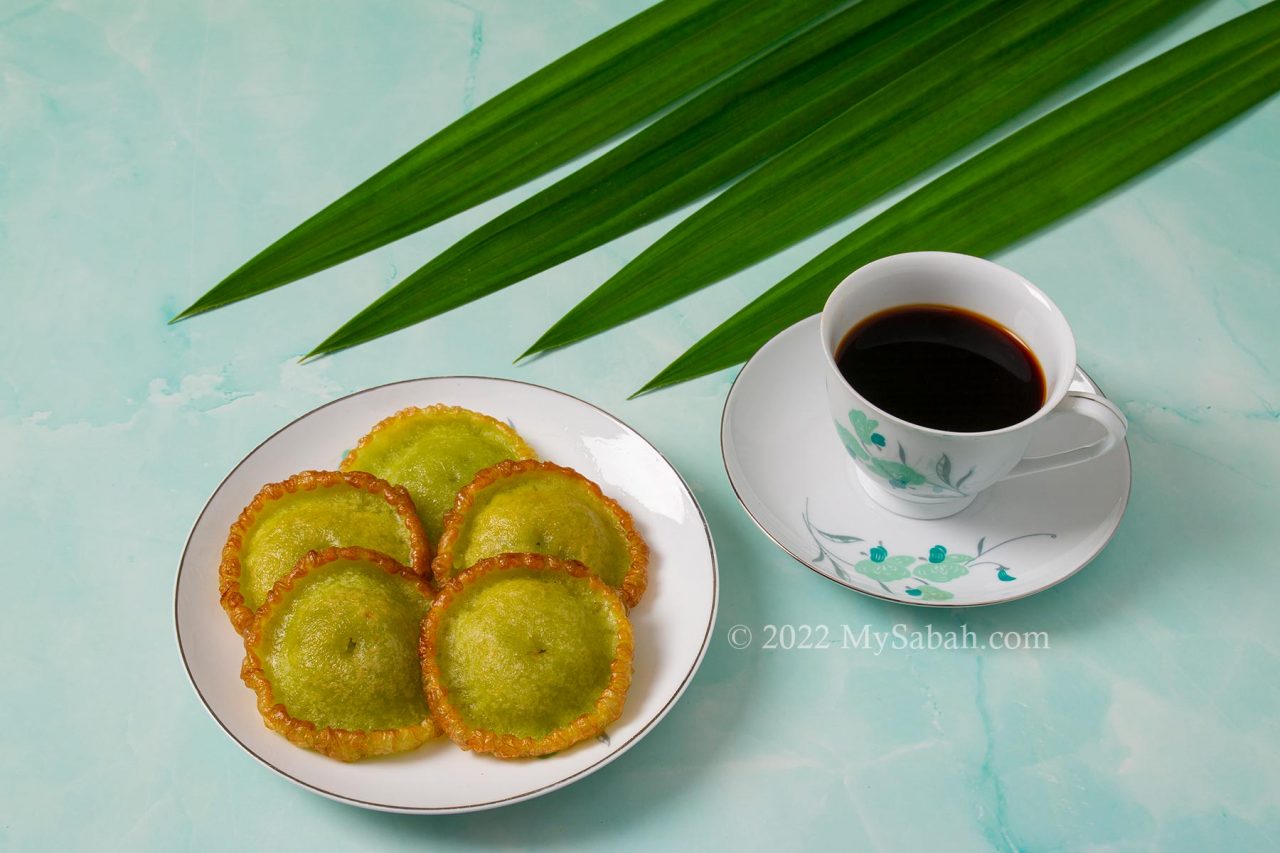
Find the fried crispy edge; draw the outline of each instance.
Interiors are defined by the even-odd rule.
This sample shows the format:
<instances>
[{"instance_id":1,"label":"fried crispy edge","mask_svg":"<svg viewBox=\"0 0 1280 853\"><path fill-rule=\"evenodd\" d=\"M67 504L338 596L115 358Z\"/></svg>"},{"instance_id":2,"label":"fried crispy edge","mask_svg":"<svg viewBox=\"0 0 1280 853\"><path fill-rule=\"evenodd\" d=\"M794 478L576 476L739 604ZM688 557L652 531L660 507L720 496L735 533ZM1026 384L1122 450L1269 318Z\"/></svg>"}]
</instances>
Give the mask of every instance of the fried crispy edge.
<instances>
[{"instance_id":1,"label":"fried crispy edge","mask_svg":"<svg viewBox=\"0 0 1280 853\"><path fill-rule=\"evenodd\" d=\"M621 527L626 540L630 561L618 591L628 608L634 607L640 600L647 586L648 546L635 528L632 516L614 499L604 494L598 485L575 470L549 462L540 462L536 460L503 461L480 471L472 481L459 492L453 509L446 514L442 533L432 565L432 570L437 586L443 586L453 574L456 548L466 517L479 493L502 480L533 471L553 473L585 484L589 492L611 512Z\"/></svg>"},{"instance_id":2,"label":"fried crispy edge","mask_svg":"<svg viewBox=\"0 0 1280 853\"><path fill-rule=\"evenodd\" d=\"M360 453L376 440L381 431L403 421L414 420L425 416L454 415L492 427L505 437L519 459L536 459L537 455L520 434L509 425L489 415L462 407L437 403L426 407L409 406L379 421L360 439L339 465L341 472L357 470L357 461Z\"/></svg>"},{"instance_id":3,"label":"fried crispy edge","mask_svg":"<svg viewBox=\"0 0 1280 853\"><path fill-rule=\"evenodd\" d=\"M438 727L461 748L506 759L544 755L560 751L599 734L621 715L632 678L634 655L634 637L626 606L616 590L601 580L583 564L546 555L510 553L484 559L443 585L423 622L420 649L428 706ZM451 701L444 685L437 658L440 623L449 608L473 583L490 574L517 569L526 569L564 574L587 581L592 590L605 597L617 631L617 643L610 667L610 679L593 708L564 726L538 738L499 733L469 725Z\"/></svg>"},{"instance_id":4,"label":"fried crispy edge","mask_svg":"<svg viewBox=\"0 0 1280 853\"><path fill-rule=\"evenodd\" d=\"M246 654L241 669L241 679L257 695L257 707L267 728L281 734L294 744L346 762L366 757L409 751L416 748L440 732L431 717L418 724L393 729L361 730L319 727L309 721L292 717L283 704L275 702L271 684L255 647L264 639L267 621L300 579L340 559L371 562L392 575L399 575L414 583L429 601L434 598L434 589L428 577L415 574L390 557L380 552L358 547L342 547L307 552L291 571L277 582L256 615L244 638Z\"/></svg>"},{"instance_id":5,"label":"fried crispy edge","mask_svg":"<svg viewBox=\"0 0 1280 853\"><path fill-rule=\"evenodd\" d=\"M431 547L408 491L366 472L347 472L307 470L294 475L283 481L264 485L232 525L222 551L218 574L220 603L237 632L243 637L254 619L254 611L247 606L240 585L242 567L240 556L245 536L259 514L268 503L299 491L310 491L344 484L383 498L392 508L405 526L409 536L410 550L410 570L421 576L430 576Z\"/></svg>"}]
</instances>

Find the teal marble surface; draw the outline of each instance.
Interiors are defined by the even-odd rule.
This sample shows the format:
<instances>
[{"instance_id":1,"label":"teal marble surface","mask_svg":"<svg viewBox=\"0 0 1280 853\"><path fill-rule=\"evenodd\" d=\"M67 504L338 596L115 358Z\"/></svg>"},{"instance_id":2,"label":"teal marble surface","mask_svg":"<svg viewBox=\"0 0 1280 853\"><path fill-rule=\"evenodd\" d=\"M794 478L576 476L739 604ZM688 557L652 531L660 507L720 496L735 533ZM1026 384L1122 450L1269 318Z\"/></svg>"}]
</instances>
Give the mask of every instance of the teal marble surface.
<instances>
[{"instance_id":1,"label":"teal marble surface","mask_svg":"<svg viewBox=\"0 0 1280 853\"><path fill-rule=\"evenodd\" d=\"M642 8L642 0L331 2L0 0L0 536L6 555L0 691L0 849L464 849L473 847L967 850L1263 850L1280 848L1280 654L1275 625L1280 465L1280 100L1272 100L1150 176L998 258L1048 290L1074 324L1084 365L1129 416L1135 476L1129 515L1105 554L1067 584L1019 603L967 612L925 611L871 600L826 582L776 550L737 506L719 461L719 413L734 370L633 401L626 396L727 314L844 232L846 224L627 328L515 368L509 361L571 305L663 231L661 222L481 302L358 350L302 366L296 358L387 287L528 188L305 282L173 328L164 322L254 251L428 134L566 50ZM654 441L692 483L718 541L723 582L719 627L699 676L666 721L622 759L567 790L492 813L430 819L370 813L310 795L256 765L216 728L188 686L172 637L172 582L185 535L208 495L241 456L283 423L338 395L391 380L456 372L508 376L560 388L610 409ZM829 652L733 650L724 631L773 623L1049 632L1050 650ZM1092 80L1256 5L1220 0Z\"/></svg>"}]
</instances>

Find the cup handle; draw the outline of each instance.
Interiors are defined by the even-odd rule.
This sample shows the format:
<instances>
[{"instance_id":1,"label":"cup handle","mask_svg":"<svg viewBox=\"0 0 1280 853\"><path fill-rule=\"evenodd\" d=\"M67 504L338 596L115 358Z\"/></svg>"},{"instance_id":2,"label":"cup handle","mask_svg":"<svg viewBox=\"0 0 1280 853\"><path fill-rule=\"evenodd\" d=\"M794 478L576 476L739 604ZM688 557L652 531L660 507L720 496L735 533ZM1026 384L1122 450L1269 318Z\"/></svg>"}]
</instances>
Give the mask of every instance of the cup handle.
<instances>
[{"instance_id":1,"label":"cup handle","mask_svg":"<svg viewBox=\"0 0 1280 853\"><path fill-rule=\"evenodd\" d=\"M1051 417L1069 414L1081 416L1091 419L1103 427L1106 433L1103 437L1087 445L1042 456L1023 458L1003 479L1008 479L1068 466L1091 460L1107 452L1124 439L1127 429L1127 420L1119 408L1103 397L1091 393L1070 391L1050 414Z\"/></svg>"}]
</instances>

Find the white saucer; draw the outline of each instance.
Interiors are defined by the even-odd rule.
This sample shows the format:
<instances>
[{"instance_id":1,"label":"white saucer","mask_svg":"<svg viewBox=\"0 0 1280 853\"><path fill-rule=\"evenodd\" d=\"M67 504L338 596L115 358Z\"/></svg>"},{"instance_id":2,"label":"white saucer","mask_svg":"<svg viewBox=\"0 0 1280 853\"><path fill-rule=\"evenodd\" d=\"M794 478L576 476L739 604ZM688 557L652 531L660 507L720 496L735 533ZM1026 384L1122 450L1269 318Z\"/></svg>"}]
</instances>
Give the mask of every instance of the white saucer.
<instances>
[{"instance_id":1,"label":"white saucer","mask_svg":"<svg viewBox=\"0 0 1280 853\"><path fill-rule=\"evenodd\" d=\"M823 381L824 364L816 314L779 334L756 353L739 374L727 398L720 432L726 472L741 504L759 527L797 561L839 584L878 598L919 605L966 606L993 604L1029 596L1065 580L1092 560L1110 540L1124 513L1130 492L1131 468L1127 443L1090 462L996 484L960 513L944 519L920 521L898 516L874 504L851 478L847 456L830 424ZM1028 453L1034 455L1092 442L1096 425L1079 418L1064 417L1048 422ZM1079 368L1072 389L1102 393Z\"/></svg>"}]
</instances>

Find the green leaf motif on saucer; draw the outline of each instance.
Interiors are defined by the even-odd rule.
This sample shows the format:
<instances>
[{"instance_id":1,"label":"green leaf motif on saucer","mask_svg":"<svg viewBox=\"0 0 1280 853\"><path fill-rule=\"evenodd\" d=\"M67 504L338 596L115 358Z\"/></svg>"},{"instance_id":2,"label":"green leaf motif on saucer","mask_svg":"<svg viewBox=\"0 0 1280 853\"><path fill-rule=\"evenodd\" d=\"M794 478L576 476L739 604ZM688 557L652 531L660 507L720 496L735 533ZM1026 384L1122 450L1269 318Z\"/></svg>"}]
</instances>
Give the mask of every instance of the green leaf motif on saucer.
<instances>
[{"instance_id":1,"label":"green leaf motif on saucer","mask_svg":"<svg viewBox=\"0 0 1280 853\"><path fill-rule=\"evenodd\" d=\"M854 565L854 570L875 580L883 582L903 579L911 576L910 567L915 561L914 557L902 556L892 556L880 560L870 559L861 560Z\"/></svg>"},{"instance_id":2,"label":"green leaf motif on saucer","mask_svg":"<svg viewBox=\"0 0 1280 853\"><path fill-rule=\"evenodd\" d=\"M863 537L848 533L839 533L817 527L810 520L807 503L801 518L817 550L814 563L827 563L841 579L850 580L850 571L872 579L888 594L905 595L914 600L941 602L954 598L954 593L939 586L969 575L973 569L993 570L998 581L1011 582L1017 579L1005 563L990 558L991 551L1017 541L1042 537L1057 538L1055 533L1033 533L1016 536L989 547L985 535L977 541L974 555L952 552L939 543L929 547L927 556L894 555L881 543L858 552L861 559L845 555L842 547L869 541ZM897 591L890 584L899 581L907 582Z\"/></svg>"}]
</instances>

